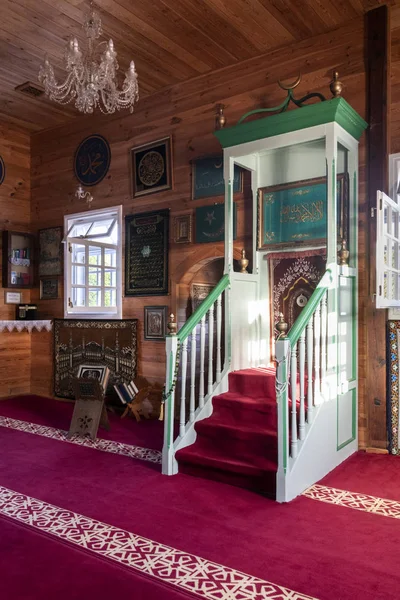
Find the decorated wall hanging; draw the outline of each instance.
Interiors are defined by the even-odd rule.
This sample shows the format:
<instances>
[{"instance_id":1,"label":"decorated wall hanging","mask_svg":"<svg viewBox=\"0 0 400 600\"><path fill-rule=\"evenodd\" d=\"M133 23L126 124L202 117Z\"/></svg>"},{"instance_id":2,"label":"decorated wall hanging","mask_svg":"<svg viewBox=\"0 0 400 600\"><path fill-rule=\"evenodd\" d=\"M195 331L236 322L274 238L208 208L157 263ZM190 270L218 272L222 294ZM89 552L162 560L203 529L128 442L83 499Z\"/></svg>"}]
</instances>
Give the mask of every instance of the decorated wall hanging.
<instances>
[{"instance_id":1,"label":"decorated wall hanging","mask_svg":"<svg viewBox=\"0 0 400 600\"><path fill-rule=\"evenodd\" d=\"M132 296L166 295L168 291L168 257L169 235L169 210L156 211L125 216L125 223L126 240L125 249L125 295Z\"/></svg>"},{"instance_id":2,"label":"decorated wall hanging","mask_svg":"<svg viewBox=\"0 0 400 600\"><path fill-rule=\"evenodd\" d=\"M132 181L132 187L133 197L143 196L148 194L172 189L173 185L172 153L171 148L171 138L167 137L156 141L132 148L131 153Z\"/></svg>"},{"instance_id":3,"label":"decorated wall hanging","mask_svg":"<svg viewBox=\"0 0 400 600\"><path fill-rule=\"evenodd\" d=\"M387 362L388 366L387 371L387 428L388 434L389 452L394 455L400 454L400 423L399 419L400 415L400 395L399 391L400 357L399 349L400 339L400 321L389 321L387 333Z\"/></svg>"},{"instance_id":4,"label":"decorated wall hanging","mask_svg":"<svg viewBox=\"0 0 400 600\"><path fill-rule=\"evenodd\" d=\"M3 159L0 155L0 186L3 182L5 177L5 164Z\"/></svg>"},{"instance_id":5,"label":"decorated wall hanging","mask_svg":"<svg viewBox=\"0 0 400 600\"><path fill-rule=\"evenodd\" d=\"M224 203L217 203L219 204L210 205L196 208L196 223L195 227L196 235L196 242L199 243L215 242L224 241L225 228L224 215ZM236 239L236 212L237 207L236 203L233 203L233 239Z\"/></svg>"},{"instance_id":6,"label":"decorated wall hanging","mask_svg":"<svg viewBox=\"0 0 400 600\"><path fill-rule=\"evenodd\" d=\"M81 142L76 151L74 159L74 170L76 178L85 186L93 186L99 183L106 175L110 165L111 157L111 153L109 145L106 139L100 135L96 134L87 137Z\"/></svg>"},{"instance_id":7,"label":"decorated wall hanging","mask_svg":"<svg viewBox=\"0 0 400 600\"><path fill-rule=\"evenodd\" d=\"M52 276L61 275L63 271L63 266L62 262L63 256L63 247L62 243L63 231L62 227L53 227L39 230L39 276Z\"/></svg>"},{"instance_id":8,"label":"decorated wall hanging","mask_svg":"<svg viewBox=\"0 0 400 600\"><path fill-rule=\"evenodd\" d=\"M192 161L192 200L197 199L215 196L224 195L225 191L224 177L223 160L223 156L212 156L210 157L199 158ZM242 170L235 164L234 171L233 192L237 192L242 191Z\"/></svg>"}]
</instances>

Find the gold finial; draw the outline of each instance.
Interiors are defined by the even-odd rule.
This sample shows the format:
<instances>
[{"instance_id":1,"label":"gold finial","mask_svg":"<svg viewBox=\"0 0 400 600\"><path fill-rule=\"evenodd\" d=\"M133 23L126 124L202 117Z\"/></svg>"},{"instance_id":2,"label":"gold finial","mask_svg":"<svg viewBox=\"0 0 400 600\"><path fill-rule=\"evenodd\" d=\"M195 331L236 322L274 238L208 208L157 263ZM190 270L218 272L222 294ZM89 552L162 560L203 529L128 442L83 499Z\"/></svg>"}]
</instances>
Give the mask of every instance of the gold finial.
<instances>
[{"instance_id":1,"label":"gold finial","mask_svg":"<svg viewBox=\"0 0 400 600\"><path fill-rule=\"evenodd\" d=\"M342 92L343 86L342 82L339 79L339 75L337 71L333 71L333 78L330 84L330 90L332 94L333 97L340 97Z\"/></svg>"},{"instance_id":2,"label":"gold finial","mask_svg":"<svg viewBox=\"0 0 400 600\"><path fill-rule=\"evenodd\" d=\"M226 122L226 119L223 111L225 107L223 104L218 104L216 108L217 109L216 118L216 122L215 126L217 130L221 129L225 126Z\"/></svg>"},{"instance_id":3,"label":"gold finial","mask_svg":"<svg viewBox=\"0 0 400 600\"><path fill-rule=\"evenodd\" d=\"M349 259L349 251L347 248L347 243L345 239L344 238L341 240L341 244L339 252L339 264L342 265L348 265Z\"/></svg>"},{"instance_id":4,"label":"gold finial","mask_svg":"<svg viewBox=\"0 0 400 600\"><path fill-rule=\"evenodd\" d=\"M167 327L169 331L169 335L176 335L177 331L177 324L175 321L175 317L173 313L172 312L169 316L169 322L167 323Z\"/></svg>"},{"instance_id":5,"label":"gold finial","mask_svg":"<svg viewBox=\"0 0 400 600\"><path fill-rule=\"evenodd\" d=\"M291 90L297 87L299 84L301 80L301 74L299 74L297 78L294 82L286 84L284 84L280 81L282 80L278 80L278 84L281 88L282 89L287 90Z\"/></svg>"},{"instance_id":6,"label":"gold finial","mask_svg":"<svg viewBox=\"0 0 400 600\"><path fill-rule=\"evenodd\" d=\"M279 337L284 336L286 333L288 329L288 324L285 322L283 313L279 313L279 316L278 321L275 326L276 330L278 331Z\"/></svg>"},{"instance_id":7,"label":"gold finial","mask_svg":"<svg viewBox=\"0 0 400 600\"><path fill-rule=\"evenodd\" d=\"M240 267L240 273L248 273L247 268L249 261L246 257L245 249L242 249L241 252L241 257L238 262Z\"/></svg>"}]
</instances>

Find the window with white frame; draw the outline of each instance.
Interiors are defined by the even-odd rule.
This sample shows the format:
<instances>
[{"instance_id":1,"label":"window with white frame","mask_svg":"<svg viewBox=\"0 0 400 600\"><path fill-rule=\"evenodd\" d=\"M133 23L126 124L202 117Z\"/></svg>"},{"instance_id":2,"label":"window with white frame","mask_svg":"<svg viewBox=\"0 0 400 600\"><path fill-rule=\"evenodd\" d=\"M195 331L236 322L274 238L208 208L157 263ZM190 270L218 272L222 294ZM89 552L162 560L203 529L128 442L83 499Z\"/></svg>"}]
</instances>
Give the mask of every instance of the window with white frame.
<instances>
[{"instance_id":1,"label":"window with white frame","mask_svg":"<svg viewBox=\"0 0 400 600\"><path fill-rule=\"evenodd\" d=\"M391 308L400 307L400 207L398 203L394 201L381 191L377 191L377 221L376 274L376 308Z\"/></svg>"},{"instance_id":2,"label":"window with white frame","mask_svg":"<svg viewBox=\"0 0 400 600\"><path fill-rule=\"evenodd\" d=\"M64 225L66 250L65 255L65 316L88 316L100 318L112 317L117 318L122 318L122 284L121 279L122 249L122 206L65 216Z\"/></svg>"}]
</instances>

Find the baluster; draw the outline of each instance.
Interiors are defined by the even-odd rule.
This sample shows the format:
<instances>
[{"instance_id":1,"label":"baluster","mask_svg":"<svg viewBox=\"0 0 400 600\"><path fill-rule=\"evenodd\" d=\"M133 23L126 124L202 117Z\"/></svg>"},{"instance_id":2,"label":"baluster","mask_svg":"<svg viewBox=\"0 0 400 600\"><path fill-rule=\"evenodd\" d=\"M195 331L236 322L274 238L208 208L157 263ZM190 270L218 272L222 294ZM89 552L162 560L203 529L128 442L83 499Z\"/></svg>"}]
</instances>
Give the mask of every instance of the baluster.
<instances>
[{"instance_id":1,"label":"baluster","mask_svg":"<svg viewBox=\"0 0 400 600\"><path fill-rule=\"evenodd\" d=\"M205 331L206 333L205 320L206 318L204 314L201 320L200 325L200 367L199 378L200 376L199 383L199 408L204 408L204 397L205 383L204 379L205 375Z\"/></svg>"},{"instance_id":2,"label":"baluster","mask_svg":"<svg viewBox=\"0 0 400 600\"><path fill-rule=\"evenodd\" d=\"M291 389L291 400L292 404L291 419L291 454L292 458L296 458L297 454L298 435L297 434L297 419L296 404L297 370L297 343L291 348L291 371L290 375Z\"/></svg>"},{"instance_id":3,"label":"baluster","mask_svg":"<svg viewBox=\"0 0 400 600\"><path fill-rule=\"evenodd\" d=\"M304 441L305 435L305 332L305 328L300 336L299 343L299 367L300 389L300 401L299 424L299 439Z\"/></svg>"},{"instance_id":4,"label":"baluster","mask_svg":"<svg viewBox=\"0 0 400 600\"><path fill-rule=\"evenodd\" d=\"M217 321L217 345L216 368L216 381L218 384L221 380L221 369L222 371L221 362L221 339L222 317L222 294L217 299L217 309L216 313Z\"/></svg>"},{"instance_id":5,"label":"baluster","mask_svg":"<svg viewBox=\"0 0 400 600\"><path fill-rule=\"evenodd\" d=\"M306 337L307 335L307 345L306 343L307 351L307 420L308 424L311 424L313 419L313 318L311 317L308 323Z\"/></svg>"},{"instance_id":6,"label":"baluster","mask_svg":"<svg viewBox=\"0 0 400 600\"><path fill-rule=\"evenodd\" d=\"M191 383L190 400L190 404L189 419L191 423L194 422L195 406L195 388L196 366L196 325L192 331L191 338Z\"/></svg>"},{"instance_id":7,"label":"baluster","mask_svg":"<svg viewBox=\"0 0 400 600\"><path fill-rule=\"evenodd\" d=\"M209 396L212 394L213 382L213 355L214 321L214 305L211 305L208 313L209 317L208 325L209 323L208 339L209 343L208 344L208 388L207 392Z\"/></svg>"},{"instance_id":8,"label":"baluster","mask_svg":"<svg viewBox=\"0 0 400 600\"><path fill-rule=\"evenodd\" d=\"M314 317L314 405L316 406L321 403L320 392L320 328L321 324L320 317L320 302L315 310Z\"/></svg>"},{"instance_id":9,"label":"baluster","mask_svg":"<svg viewBox=\"0 0 400 600\"><path fill-rule=\"evenodd\" d=\"M181 382L181 393L180 416L180 421L179 434L182 438L185 434L186 414L186 386L187 364L187 349L188 339L186 338L182 344L182 359Z\"/></svg>"},{"instance_id":10,"label":"baluster","mask_svg":"<svg viewBox=\"0 0 400 600\"><path fill-rule=\"evenodd\" d=\"M321 390L322 400L327 400L326 372L327 366L327 358L326 354L327 344L327 294L325 293L321 301Z\"/></svg>"}]
</instances>

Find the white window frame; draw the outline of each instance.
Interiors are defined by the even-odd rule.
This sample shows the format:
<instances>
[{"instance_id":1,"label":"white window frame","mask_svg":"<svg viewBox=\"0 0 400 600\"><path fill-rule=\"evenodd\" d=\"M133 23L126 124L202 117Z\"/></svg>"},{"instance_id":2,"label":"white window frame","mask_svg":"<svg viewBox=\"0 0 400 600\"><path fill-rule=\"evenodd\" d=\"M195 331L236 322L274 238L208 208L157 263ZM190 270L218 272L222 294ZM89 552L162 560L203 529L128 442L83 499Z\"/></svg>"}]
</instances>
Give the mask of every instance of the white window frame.
<instances>
[{"instance_id":1,"label":"white window frame","mask_svg":"<svg viewBox=\"0 0 400 600\"><path fill-rule=\"evenodd\" d=\"M64 254L64 318L72 318L122 319L122 209L122 205L103 209L86 211L81 213L77 213L64 216L64 240L65 245ZM70 307L70 301L72 294L72 286L71 277L72 273L71 264L71 253L68 248L70 242L86 246L97 246L101 248L116 248L116 307L111 307L107 309L104 307ZM94 237L93 239L78 238L68 238L68 222L72 220L102 220L115 214L117 220L118 234L118 240L116 245L101 242Z\"/></svg>"},{"instance_id":2,"label":"white window frame","mask_svg":"<svg viewBox=\"0 0 400 600\"><path fill-rule=\"evenodd\" d=\"M400 205L384 193L378 190L377 195L377 233L376 256L376 308L395 308L400 307ZM394 286L395 297L392 297L392 280L396 281ZM397 224L397 233L393 227L393 215ZM385 298L385 289L386 287L387 293ZM386 285L385 282L385 273L386 275ZM395 264L393 264L393 255Z\"/></svg>"},{"instance_id":3,"label":"white window frame","mask_svg":"<svg viewBox=\"0 0 400 600\"><path fill-rule=\"evenodd\" d=\"M392 198L394 202L399 203L399 194L397 194L397 189L399 188L400 180L400 153L389 155L389 194L390 198Z\"/></svg>"}]
</instances>

